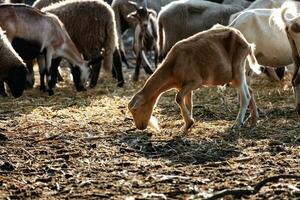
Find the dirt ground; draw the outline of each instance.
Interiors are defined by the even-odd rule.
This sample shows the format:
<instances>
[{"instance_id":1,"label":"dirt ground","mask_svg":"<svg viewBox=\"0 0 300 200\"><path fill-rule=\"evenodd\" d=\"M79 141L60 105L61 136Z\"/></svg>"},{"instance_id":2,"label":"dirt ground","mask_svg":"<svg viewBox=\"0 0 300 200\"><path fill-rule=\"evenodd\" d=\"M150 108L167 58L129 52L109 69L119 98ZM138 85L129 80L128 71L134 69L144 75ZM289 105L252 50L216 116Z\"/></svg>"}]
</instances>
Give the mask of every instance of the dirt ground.
<instances>
[{"instance_id":1,"label":"dirt ground","mask_svg":"<svg viewBox=\"0 0 300 200\"><path fill-rule=\"evenodd\" d=\"M187 136L179 137L179 129L184 124L174 100L174 91L167 92L160 99L153 114L159 119L162 130L158 134L150 130L142 131L136 130L131 116L127 108L127 104L132 95L142 86L147 77L142 70L141 80L136 84L131 81L132 70L124 69L126 80L125 88L116 88L116 82L107 74L103 76L95 89L90 89L86 92L76 92L72 83L68 81L59 84L55 91L55 95L50 97L39 91L38 86L28 91L20 98L0 98L0 199L123 199L129 200L138 199L201 199L209 197L219 191L226 189L254 187L258 182L270 176L286 174L300 175L300 128L299 117L294 109L294 98L290 82L290 75L280 82L271 82L264 76L255 78L253 86L260 112L260 118L256 127L252 129L248 125L238 130L231 129L238 111L237 95L234 89L228 87L224 92L224 99L216 88L201 88L194 93L194 116L196 123ZM282 179L277 182L269 183L257 194L239 197L243 199L300 199L300 181L293 179ZM226 195L225 199L234 199L239 198Z\"/></svg>"}]
</instances>

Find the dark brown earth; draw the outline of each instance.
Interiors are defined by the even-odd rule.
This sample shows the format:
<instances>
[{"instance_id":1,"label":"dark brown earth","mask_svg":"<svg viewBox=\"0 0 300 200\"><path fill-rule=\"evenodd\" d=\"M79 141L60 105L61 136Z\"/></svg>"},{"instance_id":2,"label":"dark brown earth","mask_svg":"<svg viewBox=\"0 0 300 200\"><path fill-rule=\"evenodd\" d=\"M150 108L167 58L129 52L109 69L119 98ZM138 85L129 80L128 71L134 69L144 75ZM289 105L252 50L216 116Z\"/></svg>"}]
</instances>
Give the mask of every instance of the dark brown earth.
<instances>
[{"instance_id":1,"label":"dark brown earth","mask_svg":"<svg viewBox=\"0 0 300 200\"><path fill-rule=\"evenodd\" d=\"M75 92L73 84L69 81L60 84L55 90L55 95L50 97L39 91L38 86L27 92L20 99L0 98L0 199L105 199L204 199L223 189L254 187L257 182L271 176L285 174L300 174L300 128L299 117L294 109L294 98L289 76L280 82L271 82L264 76L255 78L253 86L261 115L257 127L251 129L248 124L243 128L236 130L231 129L238 111L237 95L233 88L227 88L224 92L224 99L216 88L202 88L194 93L194 116L196 124L187 136L179 137L179 129L184 124L174 100L174 91L167 92L160 99L154 113L163 128L160 133L136 130L127 107L128 100L142 85L147 77L142 70L142 79L137 83L131 83L132 70L125 69L126 81L124 88L117 88L115 81L108 75L102 75L100 82L95 89L90 89L86 92ZM244 199L300 199L300 181L293 179L282 179L276 183L269 183L256 195L240 197ZM236 199L237 197L227 196L226 199Z\"/></svg>"}]
</instances>

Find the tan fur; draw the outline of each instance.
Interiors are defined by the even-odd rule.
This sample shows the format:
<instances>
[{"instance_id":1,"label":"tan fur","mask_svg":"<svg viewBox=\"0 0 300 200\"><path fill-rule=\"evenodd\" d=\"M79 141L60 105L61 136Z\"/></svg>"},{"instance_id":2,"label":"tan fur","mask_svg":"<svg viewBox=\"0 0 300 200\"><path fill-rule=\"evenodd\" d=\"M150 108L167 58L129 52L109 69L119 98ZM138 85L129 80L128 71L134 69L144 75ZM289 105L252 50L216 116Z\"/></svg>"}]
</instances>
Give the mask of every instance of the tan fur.
<instances>
[{"instance_id":1,"label":"tan fur","mask_svg":"<svg viewBox=\"0 0 300 200\"><path fill-rule=\"evenodd\" d=\"M102 51L104 50L104 57L103 68L108 71L110 71L112 67L112 59L113 53L117 45L117 37L115 21L113 11L109 5L101 0L69 0L56 3L42 9L42 11L52 13L58 16L60 20L64 23L66 29L79 50L87 59L89 59L100 56Z\"/></svg>"},{"instance_id":2,"label":"tan fur","mask_svg":"<svg viewBox=\"0 0 300 200\"><path fill-rule=\"evenodd\" d=\"M188 38L180 41L174 45L161 65L147 81L142 89L135 94L128 105L128 107L132 114L137 128L144 130L147 126L157 99L163 92L172 88L176 88L178 92L176 96L176 101L181 109L181 113L185 122L184 131L188 130L194 122L192 118L192 91L204 85L212 86L230 83L235 87L239 89L241 97L241 105L239 114L236 123L238 124L243 123L245 112L250 100L250 104L252 119L254 125L258 116L254 98L250 96L245 78L245 60L250 52L252 57L252 47L238 30L218 25L207 31L203 31ZM254 63L256 61L251 58Z\"/></svg>"},{"instance_id":3,"label":"tan fur","mask_svg":"<svg viewBox=\"0 0 300 200\"><path fill-rule=\"evenodd\" d=\"M3 31L0 26L0 80L2 80L8 76L8 73L11 68L17 66L24 65L24 63L23 61L15 51L11 45Z\"/></svg>"}]
</instances>

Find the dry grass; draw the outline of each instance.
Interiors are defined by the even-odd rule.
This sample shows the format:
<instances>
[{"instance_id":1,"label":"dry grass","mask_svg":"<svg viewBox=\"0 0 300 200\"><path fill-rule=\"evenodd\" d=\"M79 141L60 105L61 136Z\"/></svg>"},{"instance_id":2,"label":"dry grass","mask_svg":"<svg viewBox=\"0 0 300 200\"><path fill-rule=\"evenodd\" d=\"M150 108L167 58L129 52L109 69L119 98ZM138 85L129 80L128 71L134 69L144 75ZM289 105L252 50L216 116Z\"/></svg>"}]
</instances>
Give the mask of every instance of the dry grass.
<instances>
[{"instance_id":1,"label":"dry grass","mask_svg":"<svg viewBox=\"0 0 300 200\"><path fill-rule=\"evenodd\" d=\"M114 80L106 77L93 89L80 93L76 93L71 83L61 84L55 91L55 95L50 97L40 92L37 87L27 92L20 99L0 98L0 140L0 198L20 199L29 198L53 199L60 198L91 199L111 198L116 199L184 199L203 198L223 189L229 188L253 186L259 181L269 176L280 174L300 174L300 129L299 118L294 110L293 93L290 86L290 77L279 83L271 82L262 77L257 78L253 87L261 115L258 125L253 130L248 127L233 131L231 127L238 111L236 92L229 87L225 92L226 102L222 101L216 88L202 88L194 93L194 115L196 123L191 132L185 137L178 137L180 126L184 124L174 100L174 92L169 92L162 96L154 113L163 128L160 133L136 130L127 107L128 100L142 85L146 77L136 84L129 82L131 71L125 73L127 82L124 88L116 88ZM300 183L294 180L283 180L277 183L269 184L257 195L243 198L264 199L283 199L300 198Z\"/></svg>"}]
</instances>

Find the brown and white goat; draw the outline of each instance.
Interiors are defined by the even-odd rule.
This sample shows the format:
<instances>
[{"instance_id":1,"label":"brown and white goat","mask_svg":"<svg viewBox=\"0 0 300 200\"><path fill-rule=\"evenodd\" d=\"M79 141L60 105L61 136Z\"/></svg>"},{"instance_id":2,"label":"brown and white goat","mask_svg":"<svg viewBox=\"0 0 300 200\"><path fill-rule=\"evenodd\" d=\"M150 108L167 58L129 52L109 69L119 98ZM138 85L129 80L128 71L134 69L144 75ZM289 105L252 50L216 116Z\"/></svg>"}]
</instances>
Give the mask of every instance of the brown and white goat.
<instances>
[{"instance_id":1,"label":"brown and white goat","mask_svg":"<svg viewBox=\"0 0 300 200\"><path fill-rule=\"evenodd\" d=\"M210 86L223 85L230 82L238 91L240 98L240 107L238 115L236 119L235 126L239 126L243 124L247 108L250 101L251 117L252 124L256 123L258 116L256 104L253 96L249 91L245 76L245 62L247 57L251 67L256 73L260 73L260 68L253 53L253 48L246 40L240 32L236 29L219 25L215 25L212 29L198 33L186 39L179 41L174 45L161 65L151 76L140 91L136 93L129 103L128 107L132 114L136 127L141 130L146 129L148 125L158 129L158 124L155 125L154 119L151 115L157 100L162 93L169 89L176 88L178 92L175 99L180 108L185 124L182 129L185 134L194 123L192 116L192 91L204 85Z\"/></svg>"},{"instance_id":2,"label":"brown and white goat","mask_svg":"<svg viewBox=\"0 0 300 200\"><path fill-rule=\"evenodd\" d=\"M153 72L151 69L150 64L145 54L145 51L149 51L154 50L155 56L155 66L158 62L158 48L156 43L157 41L157 15L155 11L147 8L143 6L139 6L134 2L128 1L136 10L128 15L129 18L135 18L138 22L135 28L134 43L133 49L136 55L136 65L135 72L133 78L134 81L138 81L139 72L140 70L140 66L143 65L146 73L151 75ZM141 62L143 58L144 63Z\"/></svg>"},{"instance_id":3,"label":"brown and white goat","mask_svg":"<svg viewBox=\"0 0 300 200\"><path fill-rule=\"evenodd\" d=\"M2 4L0 7L0 25L5 31L10 42L17 40L22 44L27 43L36 45L34 46L39 46L39 51L37 56L41 77L41 83L44 83L44 77L46 74L46 84L45 88L49 93L50 95L53 94L52 88L50 88L48 83L51 79L50 72L51 63L53 58L60 57L65 58L74 65L78 66L78 83L79 81L83 88L89 78L90 70L88 67L88 63L82 59L81 55L74 44L64 27L62 23L55 15L48 13L44 13L32 7L20 4ZM44 89L42 84L41 87Z\"/></svg>"},{"instance_id":4,"label":"brown and white goat","mask_svg":"<svg viewBox=\"0 0 300 200\"><path fill-rule=\"evenodd\" d=\"M4 96L7 96L4 85L4 82L6 82L13 96L17 98L21 96L22 95L25 88L25 85L27 70L23 61L15 51L11 45L3 31L0 26L0 94Z\"/></svg>"}]
</instances>

